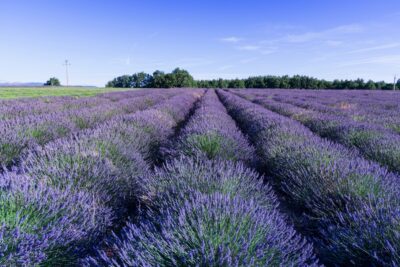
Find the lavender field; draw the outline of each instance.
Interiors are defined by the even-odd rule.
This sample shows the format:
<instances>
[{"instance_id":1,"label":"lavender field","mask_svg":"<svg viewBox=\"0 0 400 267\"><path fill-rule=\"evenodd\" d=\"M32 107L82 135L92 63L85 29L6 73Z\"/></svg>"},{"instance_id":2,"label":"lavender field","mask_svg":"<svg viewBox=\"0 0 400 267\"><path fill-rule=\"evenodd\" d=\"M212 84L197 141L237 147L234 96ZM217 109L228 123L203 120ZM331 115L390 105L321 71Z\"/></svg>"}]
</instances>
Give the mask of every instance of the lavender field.
<instances>
[{"instance_id":1,"label":"lavender field","mask_svg":"<svg viewBox=\"0 0 400 267\"><path fill-rule=\"evenodd\" d=\"M145 89L132 91L111 92L83 98L53 97L0 101L0 266L400 266L400 93L385 91L359 91L260 89L213 90L209 89Z\"/></svg>"}]
</instances>

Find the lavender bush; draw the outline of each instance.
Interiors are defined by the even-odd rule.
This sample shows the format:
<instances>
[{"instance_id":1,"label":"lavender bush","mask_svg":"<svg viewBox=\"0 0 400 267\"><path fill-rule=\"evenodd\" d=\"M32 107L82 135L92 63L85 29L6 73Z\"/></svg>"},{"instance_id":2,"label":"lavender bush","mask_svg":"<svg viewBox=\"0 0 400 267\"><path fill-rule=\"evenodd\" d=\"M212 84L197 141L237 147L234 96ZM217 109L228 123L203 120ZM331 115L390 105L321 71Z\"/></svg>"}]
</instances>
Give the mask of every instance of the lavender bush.
<instances>
[{"instance_id":1,"label":"lavender bush","mask_svg":"<svg viewBox=\"0 0 400 267\"><path fill-rule=\"evenodd\" d=\"M1 205L0 216L1 227L0 232L0 264L7 266L23 265L28 266L41 264L60 263L58 264L68 263L73 255L79 255L79 251L72 250L75 246L82 245L82 240L92 240L96 238L100 229L109 227L111 220L111 214L109 209L101 204L96 198L83 192L74 192L67 188L63 190L57 190L35 181L29 175L20 175L13 173L5 173L0 176L0 201Z\"/></svg>"},{"instance_id":2,"label":"lavender bush","mask_svg":"<svg viewBox=\"0 0 400 267\"><path fill-rule=\"evenodd\" d=\"M165 122L162 116L156 121L144 126L143 113L138 113L137 117L133 114L118 116L95 129L82 131L69 138L60 139L30 151L24 155L20 168L16 170L20 174L4 173L9 177L20 182L18 192L10 190L6 182L4 192L2 222L0 247L5 265L21 264L30 265L76 265L76 260L84 255L112 229L117 227L128 209L137 209L140 201L146 201L145 189L151 154L151 148L154 144L150 137L159 135L166 137L171 131L167 126L155 128L151 135L147 132L150 126ZM198 96L190 92L177 95L180 92L171 90L172 95L176 95L161 105L163 112L169 117L172 112L183 117L179 112L187 114ZM175 127L180 121L174 121L168 126ZM20 195L28 200L21 201ZM27 190L28 182L32 185ZM157 93L151 97L157 98Z\"/></svg>"},{"instance_id":3,"label":"lavender bush","mask_svg":"<svg viewBox=\"0 0 400 267\"><path fill-rule=\"evenodd\" d=\"M172 141L170 145L169 152L173 157L183 154L195 157L202 157L210 159L217 159L238 160L245 161L250 164L254 159L254 149L249 145L247 140L241 133L232 119L227 113L225 108L219 100L214 90L209 90L198 104L196 111L190 119L179 136L177 141Z\"/></svg>"},{"instance_id":4,"label":"lavender bush","mask_svg":"<svg viewBox=\"0 0 400 267\"><path fill-rule=\"evenodd\" d=\"M98 251L96 256L86 258L83 263L87 266L264 266L268 265L313 266L317 264L310 245L294 231L292 227L288 226L280 213L276 209L275 198L269 187L263 185L256 174L239 164L224 162L200 161L186 158L169 163L163 170L158 170L153 182L156 188L157 200L157 208L152 210L137 224L130 223L124 228L121 236L114 235Z\"/></svg>"},{"instance_id":5,"label":"lavender bush","mask_svg":"<svg viewBox=\"0 0 400 267\"><path fill-rule=\"evenodd\" d=\"M136 97L132 94L130 99L126 93L126 98L117 102L86 108L81 108L41 115L33 115L0 122L0 166L9 167L14 164L19 162L21 154L27 149L31 149L38 145L43 145L55 139L64 137L84 129L93 128L119 114L130 113L146 108L163 100L173 95L174 91L164 94L157 91L152 94L141 97Z\"/></svg>"},{"instance_id":6,"label":"lavender bush","mask_svg":"<svg viewBox=\"0 0 400 267\"><path fill-rule=\"evenodd\" d=\"M398 115L400 96L394 92L341 91L263 90L256 89L228 91L175 89L165 90L148 89L104 94L88 98L57 97L0 101L0 252L0 266L284 266L318 266L320 261L329 266L400 266L400 213L398 163L399 146L397 142L400 126Z\"/></svg>"},{"instance_id":7,"label":"lavender bush","mask_svg":"<svg viewBox=\"0 0 400 267\"><path fill-rule=\"evenodd\" d=\"M329 138L349 147L354 147L360 151L365 157L386 166L393 171L400 172L400 136L396 133L391 132L381 126L368 123L355 121L343 116L321 113L283 103L276 102L268 99L257 99L255 102L283 115L291 117L299 121L316 133L323 137Z\"/></svg>"},{"instance_id":8,"label":"lavender bush","mask_svg":"<svg viewBox=\"0 0 400 267\"><path fill-rule=\"evenodd\" d=\"M170 157L184 154L189 156L167 162L163 168L156 169L149 179L150 196L152 199L150 209L141 216L139 222L129 222L120 235L115 234L97 249L96 255L84 259L83 264L89 266L242 266L289 265L318 265L312 247L286 223L285 218L278 211L276 197L269 186L263 184L263 178L240 164L225 160L241 160L245 162L251 162L253 158L253 150L219 101L214 91L208 91L198 104L193 116L188 121L175 142L170 142ZM218 145L215 155L209 152L215 144L204 145L198 141L193 143L191 137L200 135L209 136L210 132L230 139L230 145ZM243 155L231 157L232 147L238 152L243 151Z\"/></svg>"},{"instance_id":9,"label":"lavender bush","mask_svg":"<svg viewBox=\"0 0 400 267\"><path fill-rule=\"evenodd\" d=\"M269 111L238 97L220 90L220 95L230 112L249 134L256 145L261 156L261 161L278 186L287 196L292 206L304 211L309 221L303 226L307 229L306 233L314 239L321 259L327 263L343 265L361 264L396 264L400 262L398 245L399 239L396 226L400 222L399 205L399 187L397 182L400 178L377 165L359 157L355 153L316 136L300 124Z\"/></svg>"},{"instance_id":10,"label":"lavender bush","mask_svg":"<svg viewBox=\"0 0 400 267\"><path fill-rule=\"evenodd\" d=\"M173 129L179 121L174 121L167 111L187 114L196 99L192 94L183 94L166 101L161 107L164 112L160 111L156 108L121 117L85 134L69 140L62 140L52 143L45 147L28 154L22 164L23 169L27 172L46 180L49 185L59 187L70 185L79 190L84 189L102 196L105 203L112 205L114 212L123 213L125 208L138 203L145 193L144 187L147 183L145 182L149 167L147 161L151 160L153 150L162 142L166 142L166 138L173 133Z\"/></svg>"}]
</instances>

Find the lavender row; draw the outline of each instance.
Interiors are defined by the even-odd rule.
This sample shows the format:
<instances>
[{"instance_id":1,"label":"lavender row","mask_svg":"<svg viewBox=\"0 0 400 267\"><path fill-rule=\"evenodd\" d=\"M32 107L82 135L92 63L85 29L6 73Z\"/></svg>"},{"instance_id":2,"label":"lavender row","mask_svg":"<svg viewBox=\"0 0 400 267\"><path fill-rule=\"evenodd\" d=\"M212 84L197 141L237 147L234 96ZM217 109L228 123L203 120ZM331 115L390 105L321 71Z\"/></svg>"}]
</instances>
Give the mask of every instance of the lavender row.
<instances>
[{"instance_id":1,"label":"lavender row","mask_svg":"<svg viewBox=\"0 0 400 267\"><path fill-rule=\"evenodd\" d=\"M65 99L65 101L57 101L48 103L43 101L35 100L38 103L30 103L28 102L21 106L18 102L10 106L12 115L2 119L8 124L17 124L26 121L31 121L36 117L49 115L54 116L58 115L60 116L64 114L68 117L70 113L72 114L76 113L80 110L91 110L95 111L100 108L111 107L115 107L118 101L123 103L122 100L126 101L135 98L144 97L159 91L159 90L145 90L141 91L130 92L130 94L124 94L125 97L120 96L121 93L116 93L118 96L116 100L98 96L74 99Z\"/></svg>"},{"instance_id":2,"label":"lavender row","mask_svg":"<svg viewBox=\"0 0 400 267\"><path fill-rule=\"evenodd\" d=\"M316 99L300 99L302 100L294 99L285 99L281 101L305 108L317 111L344 117L344 119L349 121L367 123L371 125L378 125L400 134L400 120L398 116L398 112L400 109L398 103L395 104L385 100L381 103L374 99L369 99L369 101L355 101L352 99L342 99L344 100L334 104L324 104L317 102L316 104Z\"/></svg>"},{"instance_id":3,"label":"lavender row","mask_svg":"<svg viewBox=\"0 0 400 267\"><path fill-rule=\"evenodd\" d=\"M400 133L400 120L398 114L400 107L400 100L399 95L394 92L372 92L368 91L356 92L342 92L338 93L337 91L307 92L297 90L289 92L286 90L267 90L262 92L261 90L256 90L251 93L255 93L261 96L266 96L270 97L274 100L281 102L289 103L300 107L330 114L345 116L347 120L351 120L356 122L360 121L366 123L379 125L393 131Z\"/></svg>"},{"instance_id":4,"label":"lavender row","mask_svg":"<svg viewBox=\"0 0 400 267\"><path fill-rule=\"evenodd\" d=\"M400 173L400 135L394 133L376 125L368 123L355 122L342 116L332 115L325 113L321 113L297 107L290 104L276 102L267 98L258 98L255 102L282 115L288 116L302 123L320 136L336 141L348 147L358 149L364 157L377 162L387 167L391 170Z\"/></svg>"},{"instance_id":5,"label":"lavender row","mask_svg":"<svg viewBox=\"0 0 400 267\"><path fill-rule=\"evenodd\" d=\"M303 232L313 239L319 256L322 261L331 265L400 265L400 235L397 227L400 222L400 191L398 183L399 177L376 164L367 161L359 157L350 150L330 142L315 135L305 127L299 123L265 109L244 99L227 92L219 91L219 95L231 114L251 138L255 145L260 156L260 163L274 179L274 183L286 196L294 211L299 209L303 215Z\"/></svg>"},{"instance_id":6,"label":"lavender row","mask_svg":"<svg viewBox=\"0 0 400 267\"><path fill-rule=\"evenodd\" d=\"M342 91L340 92L332 90L314 91L294 90L264 90L254 89L252 90L236 90L236 92L244 96L253 97L263 97L280 102L292 104L296 106L315 111L345 116L356 121L364 121L366 116L374 118L380 116L385 118L390 116L400 109L400 98L398 94L392 92L350 91Z\"/></svg>"},{"instance_id":7,"label":"lavender row","mask_svg":"<svg viewBox=\"0 0 400 267\"><path fill-rule=\"evenodd\" d=\"M89 107L112 105L112 103L127 98L144 96L152 92L148 90L140 90L134 91L130 90L130 91L99 94L99 95L92 97L86 97L78 98L66 96L58 97L45 97L10 100L0 100L0 120L6 120L25 117L26 116L30 116L53 113L64 111Z\"/></svg>"},{"instance_id":8,"label":"lavender row","mask_svg":"<svg viewBox=\"0 0 400 267\"><path fill-rule=\"evenodd\" d=\"M4 265L71 265L81 257L111 229L117 225L127 211L136 209L147 201L146 188L152 154L156 146L165 141L179 122L172 116L181 117L187 115L197 96L192 93L182 93L150 109L116 118L94 130L72 138L55 141L29 154L17 174L7 172L0 176L0 198L3 208L0 213L0 219L3 226L0 231L0 263Z\"/></svg>"},{"instance_id":9,"label":"lavender row","mask_svg":"<svg viewBox=\"0 0 400 267\"><path fill-rule=\"evenodd\" d=\"M231 117L227 113L226 109L219 100L214 90L208 90L196 107L196 111L182 130L178 138L169 145L167 151L166 156L170 158L175 158L183 155L205 159L220 159L238 161L242 161L251 165L254 161L255 150L249 145L247 140L240 131Z\"/></svg>"},{"instance_id":10,"label":"lavender row","mask_svg":"<svg viewBox=\"0 0 400 267\"><path fill-rule=\"evenodd\" d=\"M102 109L106 109L115 110L120 105L122 104L121 111L130 107L126 104L135 98L145 97L157 93L161 95L161 90L147 90L145 91L139 91L128 94L126 93L121 96L122 93L114 93L117 95L116 100L111 100L107 98L98 96L94 97L81 98L63 101L56 101L53 103L40 102L36 99L32 99L32 105L24 105L22 109L28 114L13 117L9 119L3 119L2 121L3 125L18 126L19 124L30 123L38 117L45 119L53 117L60 117L65 116L69 117L73 116L77 116L77 114L86 112L97 113ZM15 109L11 114L18 114L20 108L16 102L16 105L10 106ZM167 94L172 93L168 91L163 93ZM106 113L110 111L105 110ZM41 112L38 112L38 108Z\"/></svg>"},{"instance_id":11,"label":"lavender row","mask_svg":"<svg viewBox=\"0 0 400 267\"><path fill-rule=\"evenodd\" d=\"M95 257L88 257L84 263L88 266L265 266L269 265L302 266L317 264L310 245L296 233L294 229L286 224L284 217L278 212L276 198L269 185L263 185L262 178L256 173L245 167L240 161L249 163L253 161L254 150L240 132L213 90L209 90L198 104L194 113L175 141L170 143L168 151L169 158L177 158L171 160L162 168L157 169L149 181L153 192L152 208L139 223L130 223L124 228L120 237L114 235L107 243L107 249L100 249ZM112 250L112 255L106 252Z\"/></svg>"},{"instance_id":12,"label":"lavender row","mask_svg":"<svg viewBox=\"0 0 400 267\"><path fill-rule=\"evenodd\" d=\"M18 163L22 154L27 150L31 149L36 146L41 146L53 140L67 136L85 129L91 129L115 116L128 113L132 113L138 110L145 108L171 96L171 92L166 92L156 91L146 96L123 99L109 105L85 108L70 111L19 118L11 121L0 121L0 166L9 167Z\"/></svg>"}]
</instances>

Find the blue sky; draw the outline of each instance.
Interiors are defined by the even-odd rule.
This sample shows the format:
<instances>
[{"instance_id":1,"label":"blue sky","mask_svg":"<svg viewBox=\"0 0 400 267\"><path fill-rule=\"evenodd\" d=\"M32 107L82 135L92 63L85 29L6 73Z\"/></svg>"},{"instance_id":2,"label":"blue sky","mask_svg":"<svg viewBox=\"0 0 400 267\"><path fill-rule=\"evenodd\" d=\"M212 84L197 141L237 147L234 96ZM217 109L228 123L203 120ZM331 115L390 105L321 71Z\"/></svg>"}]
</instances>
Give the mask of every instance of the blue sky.
<instances>
[{"instance_id":1,"label":"blue sky","mask_svg":"<svg viewBox=\"0 0 400 267\"><path fill-rule=\"evenodd\" d=\"M363 0L231 1L214 0L192 1L177 0L171 1L134 1L34 0L0 0L0 82L13 82L44 81L51 76L57 76L65 83L64 68L62 64L65 59L70 59L70 84L103 86L106 82L116 76L141 71L152 72L157 69L169 71L176 67L188 69L196 79L214 78L231 78L265 74L282 75L303 74L326 79L345 78L358 78L391 81L396 73L400 76L400 0Z\"/></svg>"}]
</instances>

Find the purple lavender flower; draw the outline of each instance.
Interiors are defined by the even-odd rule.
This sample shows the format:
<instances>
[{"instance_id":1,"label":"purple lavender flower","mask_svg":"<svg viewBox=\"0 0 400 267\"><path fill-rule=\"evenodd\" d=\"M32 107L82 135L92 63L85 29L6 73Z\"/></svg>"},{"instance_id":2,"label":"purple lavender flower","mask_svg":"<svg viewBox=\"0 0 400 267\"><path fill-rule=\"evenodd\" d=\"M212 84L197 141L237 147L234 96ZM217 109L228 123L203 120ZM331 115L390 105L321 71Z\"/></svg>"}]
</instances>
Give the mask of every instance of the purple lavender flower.
<instances>
[{"instance_id":1,"label":"purple lavender flower","mask_svg":"<svg viewBox=\"0 0 400 267\"><path fill-rule=\"evenodd\" d=\"M304 266L315 265L315 260L312 253L312 247L308 245L294 233L293 229L288 228L276 212L261 209L250 200L245 201L239 198L230 198L221 194L204 195L197 193L188 198L183 205L175 206L172 202L169 208L163 211L162 218L157 225L144 222L137 226L130 224L124 231L122 240L117 239L114 244L110 244L110 250L118 256L118 260L122 265L135 266L211 266L245 266L288 265L299 265ZM99 260L88 260L89 264L113 265L104 252Z\"/></svg>"},{"instance_id":2,"label":"purple lavender flower","mask_svg":"<svg viewBox=\"0 0 400 267\"><path fill-rule=\"evenodd\" d=\"M103 100L90 101L89 99L75 100L68 99L70 102L65 103L60 101L56 107L62 110L54 110L44 109L36 115L34 110L32 115L28 115L16 117L8 120L0 121L0 166L5 167L9 167L19 163L20 157L25 151L33 148L38 145L42 146L53 140L71 135L85 129L94 128L108 120L119 115L127 113L132 113L146 108L172 96L176 93L173 91L163 93L157 90L152 94L149 93L136 95L131 93L124 93L121 101L113 102ZM35 103L39 100L31 100Z\"/></svg>"},{"instance_id":3,"label":"purple lavender flower","mask_svg":"<svg viewBox=\"0 0 400 267\"><path fill-rule=\"evenodd\" d=\"M231 160L239 160L244 161L250 164L254 159L254 150L249 144L247 140L241 133L232 119L227 113L225 108L219 100L214 90L209 90L198 104L195 112L183 129L179 136L177 141L174 141L169 144L167 150L171 157L176 157L179 155L184 154L189 156L200 157L211 159L217 158Z\"/></svg>"},{"instance_id":4,"label":"purple lavender flower","mask_svg":"<svg viewBox=\"0 0 400 267\"><path fill-rule=\"evenodd\" d=\"M360 265L373 263L377 265L396 264L400 262L398 245L400 241L396 228L400 221L400 216L398 212L400 204L398 183L399 177L376 164L359 157L358 153L318 137L301 124L272 112L227 92L219 91L220 96L230 112L248 134L255 144L260 155L260 162L274 179L278 187L285 193L291 206L305 213L304 232L314 239L319 255L325 263L343 265L356 264Z\"/></svg>"},{"instance_id":5,"label":"purple lavender flower","mask_svg":"<svg viewBox=\"0 0 400 267\"><path fill-rule=\"evenodd\" d=\"M74 249L83 245L82 240L89 240L94 239L110 225L111 217L110 210L99 204L98 200L89 194L71 191L68 187L61 191L47 186L43 183L34 181L30 176L11 173L5 173L0 176L0 200L1 204L0 217L0 255L0 263L8 266L15 265L36 265L42 263L67 263L76 257Z\"/></svg>"},{"instance_id":6,"label":"purple lavender flower","mask_svg":"<svg viewBox=\"0 0 400 267\"><path fill-rule=\"evenodd\" d=\"M198 103L192 116L179 135L177 143L173 141L168 145L175 148L170 157L176 156L181 153L187 156L166 163L163 168L156 169L154 174L149 177L149 185L150 209L141 216L137 224L131 222L124 228L121 237L115 234L103 244L98 247L96 255L85 258L82 264L90 266L214 266L254 266L274 264L301 265L317 265L312 247L285 222L285 218L277 210L277 200L269 186L263 184L263 179L240 163L224 160L229 159L251 162L253 158L253 150L219 101L214 91L208 91ZM198 135L213 137L210 133L216 133L230 139L230 146L211 143L207 148L197 141L193 143L191 138ZM232 146L239 152L245 152L238 157L230 158ZM210 149L214 149L218 145L215 155L210 154ZM206 158L220 158L211 162Z\"/></svg>"}]
</instances>

